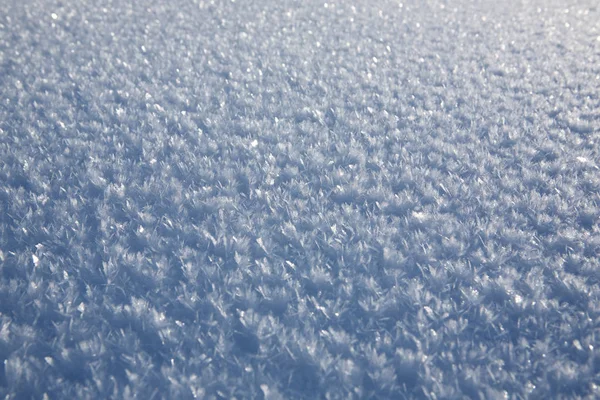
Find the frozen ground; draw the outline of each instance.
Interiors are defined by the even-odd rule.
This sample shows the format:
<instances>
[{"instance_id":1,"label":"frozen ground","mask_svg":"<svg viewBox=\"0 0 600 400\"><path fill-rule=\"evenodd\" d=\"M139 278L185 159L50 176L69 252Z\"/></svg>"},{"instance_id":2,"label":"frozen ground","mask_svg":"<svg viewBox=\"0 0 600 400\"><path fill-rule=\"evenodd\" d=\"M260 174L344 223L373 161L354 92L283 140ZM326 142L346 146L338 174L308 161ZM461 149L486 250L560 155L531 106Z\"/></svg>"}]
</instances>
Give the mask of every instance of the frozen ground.
<instances>
[{"instance_id":1,"label":"frozen ground","mask_svg":"<svg viewBox=\"0 0 600 400\"><path fill-rule=\"evenodd\" d=\"M94 1L4 0L0 20L0 398L37 398L241 398L539 398L600 396L600 9L595 1L474 1L218 1Z\"/></svg>"}]
</instances>

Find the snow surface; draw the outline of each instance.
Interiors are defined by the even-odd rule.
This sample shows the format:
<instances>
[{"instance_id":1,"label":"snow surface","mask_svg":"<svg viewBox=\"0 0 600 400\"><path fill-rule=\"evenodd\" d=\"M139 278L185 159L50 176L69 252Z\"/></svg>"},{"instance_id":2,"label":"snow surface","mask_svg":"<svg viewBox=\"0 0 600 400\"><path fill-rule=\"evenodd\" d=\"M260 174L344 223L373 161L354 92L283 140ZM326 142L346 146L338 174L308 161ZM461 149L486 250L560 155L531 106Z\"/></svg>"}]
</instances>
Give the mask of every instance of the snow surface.
<instances>
[{"instance_id":1,"label":"snow surface","mask_svg":"<svg viewBox=\"0 0 600 400\"><path fill-rule=\"evenodd\" d=\"M281 398L543 398L600 396L600 9L596 1L489 0L231 1L128 1L4 0L0 20L0 398L276 399Z\"/></svg>"}]
</instances>

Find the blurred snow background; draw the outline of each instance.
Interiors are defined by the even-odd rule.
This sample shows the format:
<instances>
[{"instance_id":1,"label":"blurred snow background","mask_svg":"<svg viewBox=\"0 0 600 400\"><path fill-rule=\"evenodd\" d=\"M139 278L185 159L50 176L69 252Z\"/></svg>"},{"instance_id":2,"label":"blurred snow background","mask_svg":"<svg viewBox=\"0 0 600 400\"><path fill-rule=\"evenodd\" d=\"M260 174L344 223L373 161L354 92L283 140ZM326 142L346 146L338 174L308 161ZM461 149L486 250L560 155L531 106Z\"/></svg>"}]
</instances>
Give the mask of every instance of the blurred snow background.
<instances>
[{"instance_id":1,"label":"blurred snow background","mask_svg":"<svg viewBox=\"0 0 600 400\"><path fill-rule=\"evenodd\" d=\"M267 398L512 398L593 397L600 396L600 207L600 9L595 1L402 1L135 1L5 0L0 19L0 394L1 398Z\"/></svg>"}]
</instances>

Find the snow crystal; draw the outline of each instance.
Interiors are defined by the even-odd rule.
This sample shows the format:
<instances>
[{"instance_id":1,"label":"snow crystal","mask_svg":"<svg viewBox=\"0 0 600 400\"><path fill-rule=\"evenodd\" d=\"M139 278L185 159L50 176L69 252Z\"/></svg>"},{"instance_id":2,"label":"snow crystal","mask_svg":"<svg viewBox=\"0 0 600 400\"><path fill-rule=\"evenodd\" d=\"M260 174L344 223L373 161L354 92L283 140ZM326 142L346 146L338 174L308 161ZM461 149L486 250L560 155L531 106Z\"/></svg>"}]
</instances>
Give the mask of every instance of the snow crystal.
<instances>
[{"instance_id":1,"label":"snow crystal","mask_svg":"<svg viewBox=\"0 0 600 400\"><path fill-rule=\"evenodd\" d=\"M600 10L592 0L581 0L567 12L561 0L495 2L391 0L326 1L203 1L69 2L8 0L0 23L0 398L266 398L591 398L599 396L598 357L600 222L600 128L597 47Z\"/></svg>"}]
</instances>

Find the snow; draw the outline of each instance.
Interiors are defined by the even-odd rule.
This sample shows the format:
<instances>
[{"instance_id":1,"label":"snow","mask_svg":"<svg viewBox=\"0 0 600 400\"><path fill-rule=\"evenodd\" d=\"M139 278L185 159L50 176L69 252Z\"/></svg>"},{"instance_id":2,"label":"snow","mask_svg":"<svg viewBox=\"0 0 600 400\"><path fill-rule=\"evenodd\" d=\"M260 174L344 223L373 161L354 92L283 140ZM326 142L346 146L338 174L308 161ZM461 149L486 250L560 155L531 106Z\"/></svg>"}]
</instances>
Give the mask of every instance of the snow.
<instances>
[{"instance_id":1,"label":"snow","mask_svg":"<svg viewBox=\"0 0 600 400\"><path fill-rule=\"evenodd\" d=\"M213 1L61 2L53 0L9 0L0 18L0 398L310 398L559 398L600 396L598 327L600 323L600 93L598 89L600 10L592 1L583 0L567 6L557 0L520 2L422 1Z\"/></svg>"}]
</instances>

